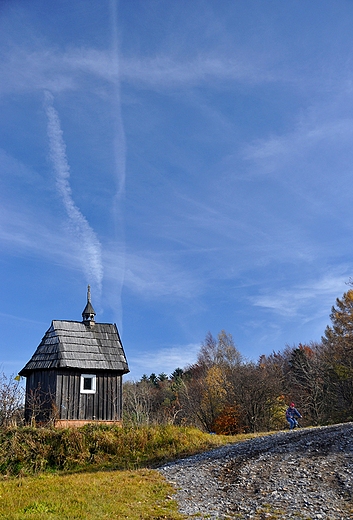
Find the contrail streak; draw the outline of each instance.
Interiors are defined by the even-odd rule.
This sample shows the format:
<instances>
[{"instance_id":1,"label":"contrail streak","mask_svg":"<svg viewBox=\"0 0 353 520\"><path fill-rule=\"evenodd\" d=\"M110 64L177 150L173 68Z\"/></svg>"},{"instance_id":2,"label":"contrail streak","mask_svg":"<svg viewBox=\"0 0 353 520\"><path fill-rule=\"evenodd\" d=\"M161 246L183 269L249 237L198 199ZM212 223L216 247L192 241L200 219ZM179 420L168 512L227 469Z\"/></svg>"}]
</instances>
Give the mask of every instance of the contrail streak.
<instances>
[{"instance_id":1,"label":"contrail streak","mask_svg":"<svg viewBox=\"0 0 353 520\"><path fill-rule=\"evenodd\" d=\"M109 263L108 272L111 282L109 286L110 296L118 324L120 332L122 332L122 289L124 284L126 255L125 250L124 207L126 172L126 141L122 115L119 52L118 7L118 0L110 0L109 6L110 10L110 19L111 41L110 57L111 71L110 97L112 108L113 138L115 186L116 185L112 211L114 217L115 239L111 246L110 254L113 261Z\"/></svg>"},{"instance_id":2,"label":"contrail streak","mask_svg":"<svg viewBox=\"0 0 353 520\"><path fill-rule=\"evenodd\" d=\"M121 110L120 79L119 54L119 45L117 19L117 4L116 0L110 0L110 7L111 24L112 38L111 63L113 74L113 99L114 121L114 142L115 164L117 179L116 204L119 204L119 199L125 194L126 166L126 142Z\"/></svg>"},{"instance_id":3,"label":"contrail streak","mask_svg":"<svg viewBox=\"0 0 353 520\"><path fill-rule=\"evenodd\" d=\"M89 224L87 220L82 214L73 201L71 188L69 183L70 173L70 168L67 160L66 149L61 128L60 121L57 111L53 108L53 97L51 93L47 91L45 93L45 108L48 121L47 129L49 140L50 157L53 165L56 176L56 183L57 189L61 197L75 235L80 242L83 268L88 282L94 282L97 286L101 293L103 273L101 245L95 233Z\"/></svg>"}]
</instances>

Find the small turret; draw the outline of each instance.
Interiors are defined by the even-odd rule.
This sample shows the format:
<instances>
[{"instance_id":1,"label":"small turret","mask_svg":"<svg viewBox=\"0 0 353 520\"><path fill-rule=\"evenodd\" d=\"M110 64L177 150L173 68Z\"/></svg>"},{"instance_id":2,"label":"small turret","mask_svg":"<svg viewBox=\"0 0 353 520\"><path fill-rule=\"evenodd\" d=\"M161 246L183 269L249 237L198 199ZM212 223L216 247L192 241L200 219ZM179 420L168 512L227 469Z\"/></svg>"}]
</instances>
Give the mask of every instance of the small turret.
<instances>
[{"instance_id":1,"label":"small turret","mask_svg":"<svg viewBox=\"0 0 353 520\"><path fill-rule=\"evenodd\" d=\"M96 314L91 303L91 300L90 285L88 285L87 296L87 303L82 313L83 320L83 324L84 323L91 326L95 323L95 316Z\"/></svg>"}]
</instances>

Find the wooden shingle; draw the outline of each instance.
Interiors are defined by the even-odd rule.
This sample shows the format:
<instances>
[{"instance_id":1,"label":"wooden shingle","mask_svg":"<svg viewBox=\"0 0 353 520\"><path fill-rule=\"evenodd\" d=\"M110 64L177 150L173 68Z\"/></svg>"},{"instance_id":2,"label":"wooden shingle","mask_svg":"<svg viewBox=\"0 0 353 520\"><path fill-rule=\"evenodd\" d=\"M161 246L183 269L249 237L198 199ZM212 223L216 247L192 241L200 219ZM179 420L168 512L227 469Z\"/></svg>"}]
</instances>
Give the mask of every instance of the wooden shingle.
<instances>
[{"instance_id":1,"label":"wooden shingle","mask_svg":"<svg viewBox=\"0 0 353 520\"><path fill-rule=\"evenodd\" d=\"M96 370L120 372L124 374L129 372L127 361L117 328L115 324L101 323L92 322L88 324L84 322L54 320L30 360L21 371L20 375L25 376L34 370L53 369L67 369Z\"/></svg>"},{"instance_id":2,"label":"wooden shingle","mask_svg":"<svg viewBox=\"0 0 353 520\"><path fill-rule=\"evenodd\" d=\"M92 306L90 296L90 288L88 285L87 303L82 314L82 322L74 321L54 320L31 358L19 374L26 377L25 419L27 423L46 424L50 422L58 426L82 425L92 421L121 423L123 402L122 395L123 388L122 381L123 375L129 372L128 365L117 327L113 324L95 322L95 312Z\"/></svg>"}]
</instances>

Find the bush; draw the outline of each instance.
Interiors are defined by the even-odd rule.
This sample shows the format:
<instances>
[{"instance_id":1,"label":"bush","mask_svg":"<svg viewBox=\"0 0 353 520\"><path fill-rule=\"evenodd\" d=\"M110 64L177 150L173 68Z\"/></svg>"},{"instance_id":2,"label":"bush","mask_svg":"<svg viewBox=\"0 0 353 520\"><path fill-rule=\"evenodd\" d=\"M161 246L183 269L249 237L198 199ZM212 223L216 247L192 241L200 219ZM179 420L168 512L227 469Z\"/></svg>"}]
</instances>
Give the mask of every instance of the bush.
<instances>
[{"instance_id":1,"label":"bush","mask_svg":"<svg viewBox=\"0 0 353 520\"><path fill-rule=\"evenodd\" d=\"M0 473L8 475L29 474L48 471L73 470L81 470L89 468L133 469L152 466L179 457L199 452L232 441L229 437L217 436L206 434L194 428L186 428L169 425L163 426L125 427L90 424L80 428L69 428L57 429L49 428L15 427L0 429Z\"/></svg>"},{"instance_id":2,"label":"bush","mask_svg":"<svg viewBox=\"0 0 353 520\"><path fill-rule=\"evenodd\" d=\"M14 374L8 377L3 372L0 376L0 427L5 426L5 427L13 425L20 424L23 420L24 396L24 389L21 385L19 380L14 378Z\"/></svg>"}]
</instances>

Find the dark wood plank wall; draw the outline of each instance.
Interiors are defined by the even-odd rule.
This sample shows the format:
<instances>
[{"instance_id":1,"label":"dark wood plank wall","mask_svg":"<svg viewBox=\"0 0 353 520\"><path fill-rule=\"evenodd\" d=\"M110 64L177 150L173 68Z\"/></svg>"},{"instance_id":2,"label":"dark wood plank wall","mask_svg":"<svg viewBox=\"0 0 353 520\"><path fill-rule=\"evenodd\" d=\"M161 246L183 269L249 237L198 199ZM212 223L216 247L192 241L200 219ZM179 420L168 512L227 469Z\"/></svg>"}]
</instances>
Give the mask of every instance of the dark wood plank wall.
<instances>
[{"instance_id":1,"label":"dark wood plank wall","mask_svg":"<svg viewBox=\"0 0 353 520\"><path fill-rule=\"evenodd\" d=\"M34 371L27 377L26 384L25 420L30 422L32 418L39 422L46 421L49 419L53 412L53 404L55 404L56 386L56 371L50 371L45 370L41 371Z\"/></svg>"},{"instance_id":2,"label":"dark wood plank wall","mask_svg":"<svg viewBox=\"0 0 353 520\"><path fill-rule=\"evenodd\" d=\"M96 373L96 394L90 394L80 393L81 372L71 371L44 370L32 372L27 378L26 387L26 422L35 416L37 421L46 421L53 417L64 420L95 420L118 421L122 419L122 376L118 373ZM41 414L36 408L35 399L41 399Z\"/></svg>"},{"instance_id":3,"label":"dark wood plank wall","mask_svg":"<svg viewBox=\"0 0 353 520\"><path fill-rule=\"evenodd\" d=\"M56 406L59 411L59 418L65 420L105 420L110 421L122 419L122 376L117 374L111 374L107 373L97 374L96 389L96 394L84 394L80 393L80 385L81 373L75 372L59 372L57 378Z\"/></svg>"}]
</instances>

